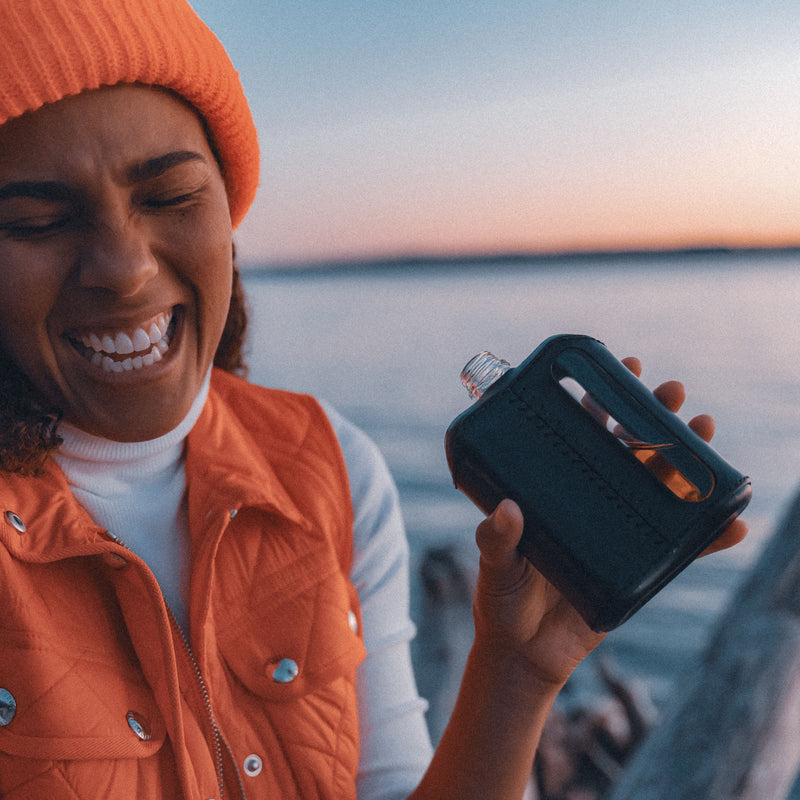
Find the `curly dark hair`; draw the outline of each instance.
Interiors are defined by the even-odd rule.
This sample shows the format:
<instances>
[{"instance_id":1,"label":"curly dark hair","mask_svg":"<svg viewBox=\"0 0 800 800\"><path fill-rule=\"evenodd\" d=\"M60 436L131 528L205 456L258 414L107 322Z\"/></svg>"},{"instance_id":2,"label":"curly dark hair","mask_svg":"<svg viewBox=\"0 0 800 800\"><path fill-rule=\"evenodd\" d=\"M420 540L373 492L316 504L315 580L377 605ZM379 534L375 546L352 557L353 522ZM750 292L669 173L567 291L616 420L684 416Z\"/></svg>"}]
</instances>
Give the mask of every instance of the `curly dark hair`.
<instances>
[{"instance_id":1,"label":"curly dark hair","mask_svg":"<svg viewBox=\"0 0 800 800\"><path fill-rule=\"evenodd\" d=\"M57 430L63 411L45 404L29 379L10 357L0 349L0 471L14 472L25 475L36 475L41 471L49 453L61 443ZM234 261L230 304L224 329L214 359L214 366L231 373L246 376L247 368L244 357L244 349L249 313L239 270Z\"/></svg>"}]
</instances>

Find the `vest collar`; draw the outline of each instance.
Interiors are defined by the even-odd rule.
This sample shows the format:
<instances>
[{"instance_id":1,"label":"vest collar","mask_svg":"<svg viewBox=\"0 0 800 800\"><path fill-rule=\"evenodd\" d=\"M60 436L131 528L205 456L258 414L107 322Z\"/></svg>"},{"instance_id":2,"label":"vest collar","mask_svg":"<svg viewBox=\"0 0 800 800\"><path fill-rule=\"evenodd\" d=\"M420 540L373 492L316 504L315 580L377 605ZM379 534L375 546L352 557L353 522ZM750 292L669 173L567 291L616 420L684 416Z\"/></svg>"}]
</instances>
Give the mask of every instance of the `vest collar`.
<instances>
[{"instance_id":1,"label":"vest collar","mask_svg":"<svg viewBox=\"0 0 800 800\"><path fill-rule=\"evenodd\" d=\"M96 525L70 492L65 476L52 458L47 461L42 474L36 477L4 474L0 486L0 540L16 558L25 561L45 563L68 557L100 552L108 549L111 540L103 529Z\"/></svg>"},{"instance_id":2,"label":"vest collar","mask_svg":"<svg viewBox=\"0 0 800 800\"><path fill-rule=\"evenodd\" d=\"M271 466L265 453L270 446L270 432L261 430L257 436L244 425L214 388L212 378L212 387L201 415L186 440L186 470L189 489L189 520L193 535L205 530L212 518L228 518L244 507L255 507L282 517L308 531L310 525L294 503ZM41 475L32 477L6 473L0 476L0 541L19 560L44 563L68 557L101 553L115 546L113 537L95 523L71 493L64 475L53 459L49 457ZM24 531L18 530L18 519L24 526ZM302 440L302 425L296 439ZM273 432L276 437L284 437L284 433ZM282 440L280 445L285 451L286 441Z\"/></svg>"},{"instance_id":3,"label":"vest collar","mask_svg":"<svg viewBox=\"0 0 800 800\"><path fill-rule=\"evenodd\" d=\"M245 506L255 507L283 516L291 522L306 529L310 526L286 490L269 462L269 448L276 445L279 434L258 426L258 432L244 424L215 389L212 376L212 386L203 412L187 438L186 461L187 484L189 488L189 502L190 528L200 530L194 526L201 506L206 508L205 517L210 509L223 508L233 512ZM281 440L280 446L285 453L285 442Z\"/></svg>"}]
</instances>

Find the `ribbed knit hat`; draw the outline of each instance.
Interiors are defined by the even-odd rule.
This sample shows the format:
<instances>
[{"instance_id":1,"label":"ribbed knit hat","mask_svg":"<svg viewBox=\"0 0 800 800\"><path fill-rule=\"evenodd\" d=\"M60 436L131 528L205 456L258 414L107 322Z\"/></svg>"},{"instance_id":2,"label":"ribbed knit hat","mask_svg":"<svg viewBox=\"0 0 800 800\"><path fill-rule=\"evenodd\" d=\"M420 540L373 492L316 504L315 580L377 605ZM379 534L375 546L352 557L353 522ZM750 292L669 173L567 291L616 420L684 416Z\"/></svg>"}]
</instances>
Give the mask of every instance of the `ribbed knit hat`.
<instances>
[{"instance_id":1,"label":"ribbed knit hat","mask_svg":"<svg viewBox=\"0 0 800 800\"><path fill-rule=\"evenodd\" d=\"M194 106L205 120L221 163L234 227L242 221L255 195L259 172L259 150L255 127L238 75L220 42L185 0L0 0L0 125L13 118L84 90L122 83L139 83L170 88Z\"/></svg>"}]
</instances>

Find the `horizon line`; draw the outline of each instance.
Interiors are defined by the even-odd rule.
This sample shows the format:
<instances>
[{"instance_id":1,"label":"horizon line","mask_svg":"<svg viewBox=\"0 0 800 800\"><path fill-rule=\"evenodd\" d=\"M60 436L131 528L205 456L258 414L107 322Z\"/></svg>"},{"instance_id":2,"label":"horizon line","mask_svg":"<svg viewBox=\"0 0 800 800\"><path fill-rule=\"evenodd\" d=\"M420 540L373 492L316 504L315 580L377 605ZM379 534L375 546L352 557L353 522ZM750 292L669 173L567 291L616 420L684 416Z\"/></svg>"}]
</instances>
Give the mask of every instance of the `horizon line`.
<instances>
[{"instance_id":1,"label":"horizon line","mask_svg":"<svg viewBox=\"0 0 800 800\"><path fill-rule=\"evenodd\" d=\"M467 252L448 254L423 252L400 254L289 261L261 262L251 262L241 265L243 272L284 273L289 274L349 271L380 269L409 269L426 267L475 266L484 264L567 261L585 259L616 259L688 256L715 256L737 254L782 254L795 252L800 254L800 243L788 245L727 246L723 245L672 247L651 247L593 249Z\"/></svg>"}]
</instances>

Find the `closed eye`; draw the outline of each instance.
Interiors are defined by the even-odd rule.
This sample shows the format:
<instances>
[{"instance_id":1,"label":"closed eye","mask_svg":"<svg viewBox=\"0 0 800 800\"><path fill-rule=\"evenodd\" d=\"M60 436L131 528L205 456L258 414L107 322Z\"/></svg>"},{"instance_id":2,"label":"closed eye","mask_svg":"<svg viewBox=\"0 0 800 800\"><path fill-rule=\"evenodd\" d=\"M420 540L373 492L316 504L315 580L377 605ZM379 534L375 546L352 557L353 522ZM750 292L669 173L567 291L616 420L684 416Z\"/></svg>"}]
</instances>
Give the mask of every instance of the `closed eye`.
<instances>
[{"instance_id":1,"label":"closed eye","mask_svg":"<svg viewBox=\"0 0 800 800\"><path fill-rule=\"evenodd\" d=\"M71 221L70 215L61 214L59 215L39 215L14 219L8 221L0 222L0 231L13 238L21 239L43 237L60 231L68 226Z\"/></svg>"},{"instance_id":2,"label":"closed eye","mask_svg":"<svg viewBox=\"0 0 800 800\"><path fill-rule=\"evenodd\" d=\"M147 207L158 209L179 206L190 202L194 199L197 192L190 192L179 195L151 197L146 199L143 204Z\"/></svg>"}]
</instances>

